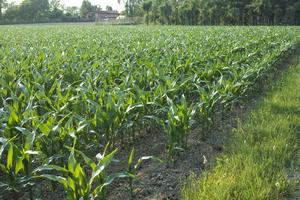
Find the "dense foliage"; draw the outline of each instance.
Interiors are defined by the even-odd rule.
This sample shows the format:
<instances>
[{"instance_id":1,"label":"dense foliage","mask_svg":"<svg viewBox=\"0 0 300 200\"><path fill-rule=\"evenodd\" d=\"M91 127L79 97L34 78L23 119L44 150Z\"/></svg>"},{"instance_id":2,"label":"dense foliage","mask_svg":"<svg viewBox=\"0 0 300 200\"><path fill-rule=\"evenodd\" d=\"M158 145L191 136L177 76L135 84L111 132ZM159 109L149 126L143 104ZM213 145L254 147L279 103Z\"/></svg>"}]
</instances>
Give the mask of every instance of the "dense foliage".
<instances>
[{"instance_id":1,"label":"dense foliage","mask_svg":"<svg viewBox=\"0 0 300 200\"><path fill-rule=\"evenodd\" d=\"M38 27L31 26L13 27L0 27L0 178L0 186L18 192L26 190L32 194L32 184L36 184L40 177L60 182L64 187L69 199L104 197L106 193L105 187L117 177L134 177L131 173L106 174L105 170L119 148L135 142L142 136L150 137L158 131L167 136L165 143L171 156L179 149L187 148L187 140L191 126L195 121L205 129L214 123L214 112L228 111L234 103L242 102L258 85L259 81L266 78L270 72L276 70L274 66L292 49L299 40L299 27L166 27L149 27L46 26ZM91 170L86 171L88 165ZM102 154L96 152L108 152ZM97 159L89 159L96 156Z\"/></svg>"},{"instance_id":2,"label":"dense foliage","mask_svg":"<svg viewBox=\"0 0 300 200\"><path fill-rule=\"evenodd\" d=\"M300 0L220 0L153 0L126 0L126 11L129 16L141 16L145 15L146 21L148 18L147 11L143 11L143 6L151 1L150 18L151 23L166 24L198 25L282 25L286 24L293 25L300 25Z\"/></svg>"},{"instance_id":3,"label":"dense foliage","mask_svg":"<svg viewBox=\"0 0 300 200\"><path fill-rule=\"evenodd\" d=\"M18 6L14 3L6 3L9 1L4 0L0 0L0 23L20 23L51 22L62 22L85 21L95 21L95 19L88 16L88 13L92 11L100 11L101 7L97 5L93 5L89 0L83 0L80 8L76 7L77 6L66 7L60 3L60 0L23 0ZM108 6L107 9L112 10L112 8Z\"/></svg>"},{"instance_id":4,"label":"dense foliage","mask_svg":"<svg viewBox=\"0 0 300 200\"><path fill-rule=\"evenodd\" d=\"M158 24L197 25L300 25L300 0L117 0L121 3L125 4L125 13L129 18L133 17L136 21L141 22L143 17L145 22L149 23ZM58 0L23 0L20 5L8 4L6 0L0 0L0 20L7 22L23 22L56 21L78 21L88 19L88 12L101 10L100 6L94 5L88 0L83 0L80 8L74 7L63 7ZM113 10L109 5L105 10ZM5 11L2 17L2 10Z\"/></svg>"}]
</instances>

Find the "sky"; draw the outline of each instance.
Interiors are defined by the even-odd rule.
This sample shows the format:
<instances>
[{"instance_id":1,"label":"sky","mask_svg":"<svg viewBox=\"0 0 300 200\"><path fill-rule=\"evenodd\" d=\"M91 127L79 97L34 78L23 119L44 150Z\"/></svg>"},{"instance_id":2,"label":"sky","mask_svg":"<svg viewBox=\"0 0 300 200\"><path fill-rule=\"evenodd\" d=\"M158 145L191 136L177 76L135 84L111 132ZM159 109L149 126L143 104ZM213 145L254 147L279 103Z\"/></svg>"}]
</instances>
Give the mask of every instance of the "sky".
<instances>
[{"instance_id":1,"label":"sky","mask_svg":"<svg viewBox=\"0 0 300 200\"><path fill-rule=\"evenodd\" d=\"M90 2L94 5L100 5L102 9L105 9L107 5L112 6L113 9L116 10L120 11L124 10L124 7L122 3L120 4L119 5L117 0L90 0ZM66 6L75 6L80 7L82 2L82 0L60 0L60 2ZM9 3L14 2L17 4L18 4L23 1L21 0L8 0Z\"/></svg>"}]
</instances>

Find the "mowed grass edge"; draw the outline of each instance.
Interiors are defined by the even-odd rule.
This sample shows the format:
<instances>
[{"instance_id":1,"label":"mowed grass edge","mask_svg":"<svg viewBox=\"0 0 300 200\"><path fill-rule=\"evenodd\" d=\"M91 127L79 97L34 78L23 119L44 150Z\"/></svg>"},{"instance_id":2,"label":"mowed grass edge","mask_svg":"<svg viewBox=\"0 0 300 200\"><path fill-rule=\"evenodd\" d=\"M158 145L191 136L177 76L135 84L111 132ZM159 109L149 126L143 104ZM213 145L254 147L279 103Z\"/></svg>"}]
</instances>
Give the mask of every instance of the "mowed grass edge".
<instances>
[{"instance_id":1,"label":"mowed grass edge","mask_svg":"<svg viewBox=\"0 0 300 200\"><path fill-rule=\"evenodd\" d=\"M290 166L300 166L299 152L300 136L300 58L298 55L298 60L288 71L283 74L281 79L275 84L273 88L259 104L255 110L250 113L247 120L239 123L237 128L233 132L233 136L230 140L231 144L227 147L228 149L221 158L217 160L217 164L213 170L205 173L201 178L191 178L182 190L182 199L186 200L209 199L216 199L220 200L233 199L253 200L266 199L282 199L291 194L296 187L296 183L289 178Z\"/></svg>"}]
</instances>

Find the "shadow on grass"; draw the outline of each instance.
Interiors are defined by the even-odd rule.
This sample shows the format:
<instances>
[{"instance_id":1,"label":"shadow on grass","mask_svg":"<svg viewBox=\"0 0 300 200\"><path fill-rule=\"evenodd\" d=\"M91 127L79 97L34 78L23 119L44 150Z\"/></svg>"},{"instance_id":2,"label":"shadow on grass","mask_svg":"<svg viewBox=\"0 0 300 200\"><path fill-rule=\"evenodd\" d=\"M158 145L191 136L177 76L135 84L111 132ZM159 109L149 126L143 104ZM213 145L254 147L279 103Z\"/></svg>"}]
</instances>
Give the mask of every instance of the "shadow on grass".
<instances>
[{"instance_id":1,"label":"shadow on grass","mask_svg":"<svg viewBox=\"0 0 300 200\"><path fill-rule=\"evenodd\" d=\"M282 114L287 115L291 114L298 115L300 116L300 106L283 106L273 103L269 106L271 106L271 112L275 114Z\"/></svg>"}]
</instances>

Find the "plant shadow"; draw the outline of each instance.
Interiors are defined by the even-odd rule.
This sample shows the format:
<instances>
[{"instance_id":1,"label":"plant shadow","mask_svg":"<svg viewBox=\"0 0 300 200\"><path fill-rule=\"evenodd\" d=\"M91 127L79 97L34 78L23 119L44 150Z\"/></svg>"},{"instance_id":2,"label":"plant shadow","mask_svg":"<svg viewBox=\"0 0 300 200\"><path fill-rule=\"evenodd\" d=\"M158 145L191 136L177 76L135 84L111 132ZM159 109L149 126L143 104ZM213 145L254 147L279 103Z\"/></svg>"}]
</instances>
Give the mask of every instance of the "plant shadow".
<instances>
[{"instance_id":1,"label":"plant shadow","mask_svg":"<svg viewBox=\"0 0 300 200\"><path fill-rule=\"evenodd\" d=\"M286 115L290 114L299 115L300 117L300 105L298 106L283 106L276 104L272 103L271 106L271 112L277 114L282 114Z\"/></svg>"}]
</instances>

